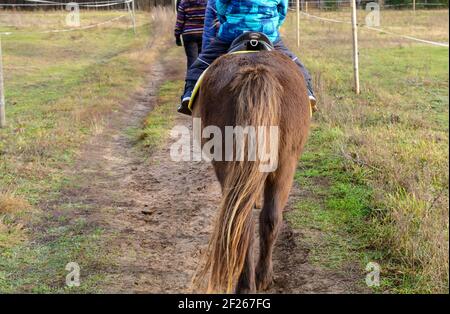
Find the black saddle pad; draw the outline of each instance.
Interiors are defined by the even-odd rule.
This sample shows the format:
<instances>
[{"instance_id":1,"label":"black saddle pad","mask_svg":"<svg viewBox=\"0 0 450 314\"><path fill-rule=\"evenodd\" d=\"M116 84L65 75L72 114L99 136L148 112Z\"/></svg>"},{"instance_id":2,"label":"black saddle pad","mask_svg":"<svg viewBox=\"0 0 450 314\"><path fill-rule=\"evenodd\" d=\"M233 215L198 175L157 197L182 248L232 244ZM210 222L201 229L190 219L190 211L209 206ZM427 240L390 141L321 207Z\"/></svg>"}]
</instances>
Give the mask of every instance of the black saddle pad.
<instances>
[{"instance_id":1,"label":"black saddle pad","mask_svg":"<svg viewBox=\"0 0 450 314\"><path fill-rule=\"evenodd\" d=\"M258 32L245 32L233 41L228 52L245 51L270 51L274 49L273 43L269 39L265 34Z\"/></svg>"}]
</instances>

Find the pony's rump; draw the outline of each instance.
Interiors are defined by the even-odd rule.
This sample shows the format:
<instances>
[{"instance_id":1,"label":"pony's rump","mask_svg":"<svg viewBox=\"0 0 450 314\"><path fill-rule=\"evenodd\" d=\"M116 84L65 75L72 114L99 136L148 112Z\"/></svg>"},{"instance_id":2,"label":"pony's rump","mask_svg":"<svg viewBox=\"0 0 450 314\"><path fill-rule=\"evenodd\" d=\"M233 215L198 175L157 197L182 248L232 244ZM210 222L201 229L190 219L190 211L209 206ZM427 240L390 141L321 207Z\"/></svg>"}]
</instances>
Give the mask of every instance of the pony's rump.
<instances>
[{"instance_id":1,"label":"pony's rump","mask_svg":"<svg viewBox=\"0 0 450 314\"><path fill-rule=\"evenodd\" d=\"M197 102L194 107L194 116L202 117L202 126L215 125L223 130L227 126L254 127L258 139L260 131L266 128L280 125L284 116L281 108L285 91L283 77L288 76L287 82L300 82L300 90L306 88L301 86L301 77L294 63L279 52L260 52L249 54L227 55L216 60L205 75ZM194 280L198 287L206 282L207 292L232 292L233 287L243 270L250 244L253 240L254 222L252 212L258 197L264 186L269 173L260 170L261 161L246 159L239 160L212 162L222 187L222 199L219 211L205 256L204 264ZM244 138L244 156L248 156L249 136ZM269 132L264 132L263 142L267 142ZM285 71L279 68L287 64ZM295 91L295 86L288 86L291 90ZM275 156L278 158L278 149ZM279 131L279 136L284 135Z\"/></svg>"}]
</instances>

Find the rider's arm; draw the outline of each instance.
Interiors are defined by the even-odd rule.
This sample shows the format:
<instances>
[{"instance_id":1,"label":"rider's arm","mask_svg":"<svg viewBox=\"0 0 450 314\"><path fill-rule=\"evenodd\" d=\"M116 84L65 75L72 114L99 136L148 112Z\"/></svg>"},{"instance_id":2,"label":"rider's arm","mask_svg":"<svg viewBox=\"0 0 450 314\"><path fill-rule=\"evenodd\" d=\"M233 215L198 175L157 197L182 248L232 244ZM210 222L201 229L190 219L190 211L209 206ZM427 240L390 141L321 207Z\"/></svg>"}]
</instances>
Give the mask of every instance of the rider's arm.
<instances>
[{"instance_id":1,"label":"rider's arm","mask_svg":"<svg viewBox=\"0 0 450 314\"><path fill-rule=\"evenodd\" d=\"M216 0L216 7L217 13L220 23L223 23L226 19L225 14L226 16L226 12L228 5L231 1L232 0Z\"/></svg>"},{"instance_id":2,"label":"rider's arm","mask_svg":"<svg viewBox=\"0 0 450 314\"><path fill-rule=\"evenodd\" d=\"M218 30L219 24L217 16L216 5L216 0L208 0L205 15L204 29L202 43L202 50L206 50L205 49L216 35Z\"/></svg>"},{"instance_id":3,"label":"rider's arm","mask_svg":"<svg viewBox=\"0 0 450 314\"><path fill-rule=\"evenodd\" d=\"M278 27L280 27L284 22L285 21L288 10L288 0L280 0L280 1L277 8L278 8L279 18L279 23Z\"/></svg>"}]
</instances>

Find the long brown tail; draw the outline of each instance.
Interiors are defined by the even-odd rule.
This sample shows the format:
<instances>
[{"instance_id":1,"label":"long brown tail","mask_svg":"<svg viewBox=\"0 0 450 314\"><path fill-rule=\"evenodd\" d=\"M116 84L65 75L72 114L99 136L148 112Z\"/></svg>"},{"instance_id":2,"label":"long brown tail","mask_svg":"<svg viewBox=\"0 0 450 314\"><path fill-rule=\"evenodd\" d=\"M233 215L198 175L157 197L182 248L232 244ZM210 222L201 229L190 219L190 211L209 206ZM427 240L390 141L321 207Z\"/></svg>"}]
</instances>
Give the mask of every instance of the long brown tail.
<instances>
[{"instance_id":1,"label":"long brown tail","mask_svg":"<svg viewBox=\"0 0 450 314\"><path fill-rule=\"evenodd\" d=\"M223 186L223 196L220 210L206 254L206 259L203 270L197 276L197 284L210 272L207 289L208 292L232 292L233 286L243 269L247 251L253 236L251 231L254 223L252 216L252 211L260 191L262 191L267 173L260 172L258 157L255 161L234 161L229 164L227 170L227 177ZM254 126L257 131L259 126L278 126L282 87L268 67L263 65L243 67L233 81L232 86L235 95L236 125L241 126ZM244 144L246 155L248 151L248 138Z\"/></svg>"}]
</instances>

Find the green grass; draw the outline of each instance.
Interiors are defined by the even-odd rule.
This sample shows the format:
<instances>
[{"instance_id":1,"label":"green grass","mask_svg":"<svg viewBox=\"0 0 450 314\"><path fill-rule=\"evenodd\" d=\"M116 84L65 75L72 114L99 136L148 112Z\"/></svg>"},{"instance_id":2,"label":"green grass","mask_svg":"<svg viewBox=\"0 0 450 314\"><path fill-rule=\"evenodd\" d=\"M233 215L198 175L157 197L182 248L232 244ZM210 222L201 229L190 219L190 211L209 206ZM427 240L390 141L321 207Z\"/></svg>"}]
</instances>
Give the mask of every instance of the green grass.
<instances>
[{"instance_id":1,"label":"green grass","mask_svg":"<svg viewBox=\"0 0 450 314\"><path fill-rule=\"evenodd\" d=\"M360 57L361 95L353 94L351 47L351 30L345 25L322 23L310 19L302 24L301 48L296 51L313 75L321 112L315 114L310 138L295 177L301 188L306 190L306 196L288 216L289 221L304 234L311 250L310 259L322 266L343 270L347 264L358 262L363 284L365 266L370 260L381 265L381 287L375 288L374 292L413 293L448 292L448 115L449 111L448 88L448 49L415 43L382 34L360 30ZM444 19L448 23L448 15L443 11L417 12L418 23L410 24L411 17L408 12L394 12L384 11L383 16L383 28L432 40L447 41ZM294 20L289 20L285 29L286 43L295 50ZM347 18L347 12L312 12L329 17Z\"/></svg>"},{"instance_id":2,"label":"green grass","mask_svg":"<svg viewBox=\"0 0 450 314\"><path fill-rule=\"evenodd\" d=\"M140 141L139 144L143 148L152 150L160 146L166 140L169 135L168 129L173 126L176 115L176 111L174 110L181 89L183 85L183 81L165 81L158 91L158 96L157 105L148 116L144 122L144 126L136 135Z\"/></svg>"},{"instance_id":3,"label":"green grass","mask_svg":"<svg viewBox=\"0 0 450 314\"><path fill-rule=\"evenodd\" d=\"M51 171L60 165L68 163L79 145L88 136L103 124L103 116L115 108L128 97L129 93L143 84L145 76L144 68L147 60L141 60L132 53L146 45L148 34L148 25L139 29L138 36L134 37L129 30L115 29L108 31L100 31L83 32L71 40L72 34L44 35L39 34L18 36L3 39L7 112L8 128L0 130L0 185L4 191L13 190L16 194L25 195L31 203L36 203L42 190L54 189L62 179L60 171ZM53 44L46 44L50 39ZM20 71L14 71L18 66Z\"/></svg>"},{"instance_id":4,"label":"green grass","mask_svg":"<svg viewBox=\"0 0 450 314\"><path fill-rule=\"evenodd\" d=\"M5 77L7 128L0 130L0 292L23 292L61 293L68 292L98 292L108 283L104 271L114 266L108 249L110 238L102 230L75 213L80 209L89 210L84 204L59 204L57 213L47 207L47 203L58 202L60 191L75 184L76 178L69 177L64 170L72 165L82 144L93 135L102 131L109 114L115 111L135 93L142 89L152 63L159 53L158 47L147 49L151 36L158 36L164 44L167 37L161 34L165 28L160 24L147 24L139 26L136 37L128 27L129 21L125 20L106 27L77 32L50 34L37 34L41 26L23 28L12 36L2 36ZM70 288L65 286L66 266L67 262L77 262L81 268L81 286ZM106 17L95 13L88 15L90 22L100 21ZM141 21L149 20L149 15L141 15Z\"/></svg>"},{"instance_id":5,"label":"green grass","mask_svg":"<svg viewBox=\"0 0 450 314\"><path fill-rule=\"evenodd\" d=\"M334 146L325 143L331 143L342 135L337 129L317 129L311 135L308 144L308 148L304 153L295 178L302 190L306 193L293 211L288 214L287 218L293 226L300 229L307 228L306 235L312 252L311 261L328 268L337 269L344 267L346 262L363 259L365 252L360 251L367 245L365 232L368 217L371 211L372 190L360 178L348 176L345 172L345 160L333 152Z\"/></svg>"},{"instance_id":6,"label":"green grass","mask_svg":"<svg viewBox=\"0 0 450 314\"><path fill-rule=\"evenodd\" d=\"M99 292L105 280L105 275L98 271L98 269L107 269L113 265L107 255L97 254L104 251L105 242L100 229L89 231L86 235L86 228L81 219L70 225L65 225L49 229L40 236L33 245L16 246L2 250L0 261L0 289L3 293L26 292L34 293L93 292ZM68 262L78 262L80 267L80 287L66 287L66 276L68 272L65 268ZM44 238L51 237L51 239Z\"/></svg>"}]
</instances>

